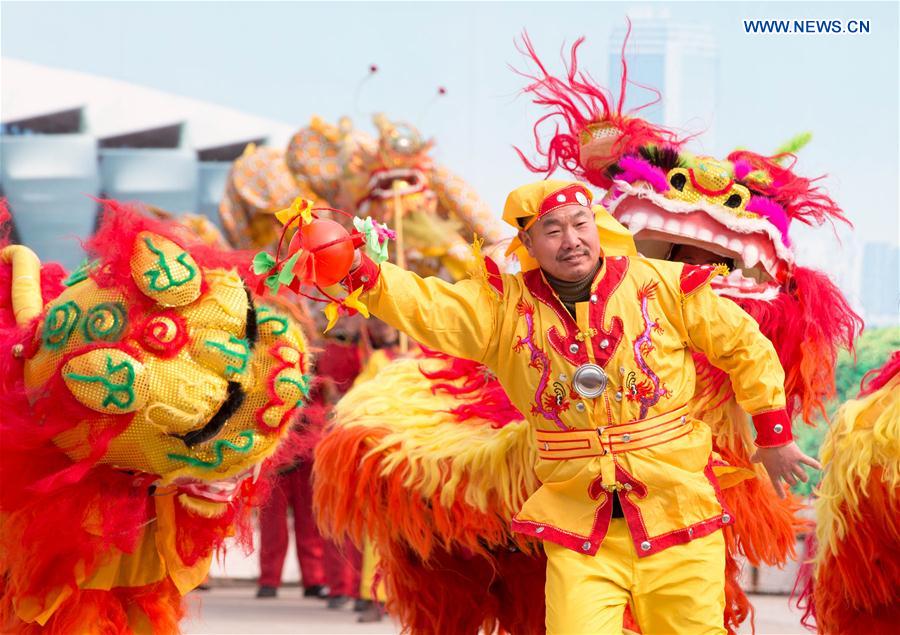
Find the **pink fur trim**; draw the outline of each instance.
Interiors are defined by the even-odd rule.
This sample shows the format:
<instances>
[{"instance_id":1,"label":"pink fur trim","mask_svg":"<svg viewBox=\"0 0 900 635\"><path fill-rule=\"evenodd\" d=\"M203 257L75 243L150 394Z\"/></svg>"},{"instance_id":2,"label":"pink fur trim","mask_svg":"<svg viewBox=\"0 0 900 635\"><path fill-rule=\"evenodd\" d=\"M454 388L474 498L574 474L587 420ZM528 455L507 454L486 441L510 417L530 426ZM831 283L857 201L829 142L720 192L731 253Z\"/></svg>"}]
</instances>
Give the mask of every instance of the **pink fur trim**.
<instances>
[{"instance_id":1,"label":"pink fur trim","mask_svg":"<svg viewBox=\"0 0 900 635\"><path fill-rule=\"evenodd\" d=\"M658 192L664 192L668 190L669 186L665 174L661 169L654 166L644 159L632 156L628 156L622 158L617 164L623 171L615 177L630 183L637 181L644 181L651 185Z\"/></svg>"},{"instance_id":2,"label":"pink fur trim","mask_svg":"<svg viewBox=\"0 0 900 635\"><path fill-rule=\"evenodd\" d=\"M783 207L777 203L768 198L760 196L752 196L746 207L747 211L752 212L764 217L780 231L783 245L790 246L790 240L788 236L789 219Z\"/></svg>"},{"instance_id":3,"label":"pink fur trim","mask_svg":"<svg viewBox=\"0 0 900 635\"><path fill-rule=\"evenodd\" d=\"M753 166L748 162L744 160L738 160L734 162L734 175L736 180L742 180L753 170Z\"/></svg>"}]
</instances>

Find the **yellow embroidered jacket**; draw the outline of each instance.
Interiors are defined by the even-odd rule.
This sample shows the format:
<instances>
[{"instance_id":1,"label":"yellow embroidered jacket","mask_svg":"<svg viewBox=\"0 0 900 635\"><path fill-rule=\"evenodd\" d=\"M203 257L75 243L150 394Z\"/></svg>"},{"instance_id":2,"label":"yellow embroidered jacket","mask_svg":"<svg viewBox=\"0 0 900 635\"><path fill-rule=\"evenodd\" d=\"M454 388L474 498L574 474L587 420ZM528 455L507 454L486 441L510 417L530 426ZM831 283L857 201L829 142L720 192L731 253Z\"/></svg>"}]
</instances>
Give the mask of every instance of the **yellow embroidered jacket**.
<instances>
[{"instance_id":1,"label":"yellow embroidered jacket","mask_svg":"<svg viewBox=\"0 0 900 635\"><path fill-rule=\"evenodd\" d=\"M425 346L486 364L497 376L514 404L532 424L539 457L534 469L542 484L513 519L513 529L587 554L597 553L610 523L613 491L617 493L638 554L645 556L708 534L733 521L720 496L710 430L706 424L689 416L687 406L695 391L694 351L701 352L730 376L739 404L754 417L758 446L779 446L791 441L790 421L785 411L784 374L773 346L760 332L756 323L732 301L718 296L709 288L716 269L634 257L606 257L592 285L589 301L577 304L575 320L565 309L539 269L513 275L492 273L484 280L465 280L452 284L436 278L423 278L388 263L378 266L368 259L344 282L350 288L364 287L361 297L374 315L403 331ZM592 363L604 369L607 381L596 398L581 397L573 382L579 367Z\"/></svg>"}]
</instances>

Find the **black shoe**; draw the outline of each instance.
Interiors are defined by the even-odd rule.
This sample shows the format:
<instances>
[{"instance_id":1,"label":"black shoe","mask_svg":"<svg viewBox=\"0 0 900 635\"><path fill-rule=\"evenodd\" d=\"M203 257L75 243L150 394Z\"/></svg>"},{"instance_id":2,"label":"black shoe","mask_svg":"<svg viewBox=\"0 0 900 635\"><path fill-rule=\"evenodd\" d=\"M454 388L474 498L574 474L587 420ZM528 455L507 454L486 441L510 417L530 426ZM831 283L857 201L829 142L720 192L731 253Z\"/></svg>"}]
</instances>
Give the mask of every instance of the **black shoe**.
<instances>
[{"instance_id":1,"label":"black shoe","mask_svg":"<svg viewBox=\"0 0 900 635\"><path fill-rule=\"evenodd\" d=\"M277 587L267 586L260 586L256 594L256 598L273 598L277 597L278 590Z\"/></svg>"},{"instance_id":2,"label":"black shoe","mask_svg":"<svg viewBox=\"0 0 900 635\"><path fill-rule=\"evenodd\" d=\"M357 618L357 623L365 623L380 622L383 618L384 612L383 607L379 604L371 601L370 604L365 610L361 611Z\"/></svg>"},{"instance_id":3,"label":"black shoe","mask_svg":"<svg viewBox=\"0 0 900 635\"><path fill-rule=\"evenodd\" d=\"M310 597L322 599L326 599L329 595L329 591L328 587L321 585L311 585L304 588L303 593L303 597Z\"/></svg>"},{"instance_id":4,"label":"black shoe","mask_svg":"<svg viewBox=\"0 0 900 635\"><path fill-rule=\"evenodd\" d=\"M362 598L354 600L353 612L361 612L365 611L370 608L373 604L373 600L361 599Z\"/></svg>"},{"instance_id":5,"label":"black shoe","mask_svg":"<svg viewBox=\"0 0 900 635\"><path fill-rule=\"evenodd\" d=\"M327 605L327 609L338 609L342 608L350 601L350 597L343 595L335 595L328 598Z\"/></svg>"}]
</instances>

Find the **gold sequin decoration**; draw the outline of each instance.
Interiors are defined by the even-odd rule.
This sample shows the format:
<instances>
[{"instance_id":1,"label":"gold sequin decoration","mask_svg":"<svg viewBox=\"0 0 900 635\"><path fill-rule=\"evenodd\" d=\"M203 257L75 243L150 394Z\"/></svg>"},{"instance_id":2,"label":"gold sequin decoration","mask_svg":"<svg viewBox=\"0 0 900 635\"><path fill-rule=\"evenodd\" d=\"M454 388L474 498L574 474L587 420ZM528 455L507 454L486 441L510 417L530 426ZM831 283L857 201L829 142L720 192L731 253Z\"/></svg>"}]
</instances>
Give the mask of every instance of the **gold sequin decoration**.
<instances>
[{"instance_id":1,"label":"gold sequin decoration","mask_svg":"<svg viewBox=\"0 0 900 635\"><path fill-rule=\"evenodd\" d=\"M758 215L745 209L750 199L750 192L745 186L733 182L731 170L728 164L706 157L700 157L693 168L672 168L666 176L671 188L665 192L666 198L694 203L704 201L717 205L739 217L750 218L758 218ZM694 182L703 189L721 194L709 194L696 190ZM677 184L679 174L683 183L680 190L673 185L673 178Z\"/></svg>"}]
</instances>

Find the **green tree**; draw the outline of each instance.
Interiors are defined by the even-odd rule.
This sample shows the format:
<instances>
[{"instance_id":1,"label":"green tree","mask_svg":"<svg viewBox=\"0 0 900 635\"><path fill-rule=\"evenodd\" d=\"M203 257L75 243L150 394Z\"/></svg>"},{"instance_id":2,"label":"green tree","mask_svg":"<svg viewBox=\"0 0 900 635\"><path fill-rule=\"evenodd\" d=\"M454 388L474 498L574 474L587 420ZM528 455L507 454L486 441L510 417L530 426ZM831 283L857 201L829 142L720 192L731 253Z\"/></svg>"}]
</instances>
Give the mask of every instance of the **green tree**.
<instances>
[{"instance_id":1,"label":"green tree","mask_svg":"<svg viewBox=\"0 0 900 635\"><path fill-rule=\"evenodd\" d=\"M879 368L885 363L893 351L900 350L900 327L887 327L876 329L866 330L858 340L855 357L846 351L841 351L836 365L836 376L837 398L832 403L835 410L840 403L857 396L863 376L871 370Z\"/></svg>"}]
</instances>

